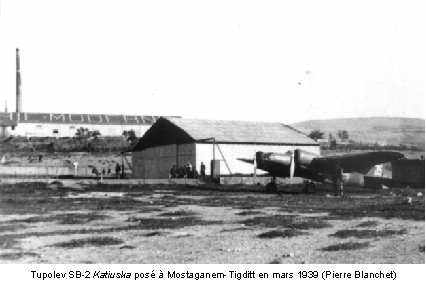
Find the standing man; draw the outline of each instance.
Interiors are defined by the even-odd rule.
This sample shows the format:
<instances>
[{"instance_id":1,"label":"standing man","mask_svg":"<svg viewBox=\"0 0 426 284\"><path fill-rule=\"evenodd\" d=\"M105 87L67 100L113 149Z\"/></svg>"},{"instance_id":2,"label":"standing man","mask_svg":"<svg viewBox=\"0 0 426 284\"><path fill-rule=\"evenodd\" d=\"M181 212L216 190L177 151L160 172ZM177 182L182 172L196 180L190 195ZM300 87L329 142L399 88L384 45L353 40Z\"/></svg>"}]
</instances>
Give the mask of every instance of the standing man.
<instances>
[{"instance_id":1,"label":"standing man","mask_svg":"<svg viewBox=\"0 0 426 284\"><path fill-rule=\"evenodd\" d=\"M120 178L121 166L117 163L115 168L117 179L119 179Z\"/></svg>"},{"instance_id":2,"label":"standing man","mask_svg":"<svg viewBox=\"0 0 426 284\"><path fill-rule=\"evenodd\" d=\"M176 178L177 176L177 170L176 165L173 165L170 171L170 178Z\"/></svg>"},{"instance_id":3,"label":"standing man","mask_svg":"<svg viewBox=\"0 0 426 284\"><path fill-rule=\"evenodd\" d=\"M200 171L200 175L203 179L205 176L205 170L206 168L203 162L201 162Z\"/></svg>"},{"instance_id":4,"label":"standing man","mask_svg":"<svg viewBox=\"0 0 426 284\"><path fill-rule=\"evenodd\" d=\"M343 170L337 163L334 165L332 177L333 187L333 188L335 195L336 196L341 195L339 196L343 196L343 184L342 180Z\"/></svg>"}]
</instances>

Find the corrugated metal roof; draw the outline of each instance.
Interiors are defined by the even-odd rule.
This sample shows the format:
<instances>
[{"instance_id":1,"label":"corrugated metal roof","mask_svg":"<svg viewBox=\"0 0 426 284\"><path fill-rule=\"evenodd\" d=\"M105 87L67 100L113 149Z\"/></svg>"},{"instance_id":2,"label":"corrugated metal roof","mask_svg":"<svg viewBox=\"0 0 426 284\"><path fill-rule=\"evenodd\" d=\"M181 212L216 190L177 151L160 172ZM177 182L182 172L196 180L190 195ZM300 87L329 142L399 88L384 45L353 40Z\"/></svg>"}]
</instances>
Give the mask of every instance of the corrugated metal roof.
<instances>
[{"instance_id":1,"label":"corrugated metal roof","mask_svg":"<svg viewBox=\"0 0 426 284\"><path fill-rule=\"evenodd\" d=\"M236 121L214 120L195 119L175 118L165 118L183 130L196 141L211 138L215 138L216 142L231 143L243 143L266 144L302 144L317 145L317 143L302 133L289 126L280 123L262 122Z\"/></svg>"}]
</instances>

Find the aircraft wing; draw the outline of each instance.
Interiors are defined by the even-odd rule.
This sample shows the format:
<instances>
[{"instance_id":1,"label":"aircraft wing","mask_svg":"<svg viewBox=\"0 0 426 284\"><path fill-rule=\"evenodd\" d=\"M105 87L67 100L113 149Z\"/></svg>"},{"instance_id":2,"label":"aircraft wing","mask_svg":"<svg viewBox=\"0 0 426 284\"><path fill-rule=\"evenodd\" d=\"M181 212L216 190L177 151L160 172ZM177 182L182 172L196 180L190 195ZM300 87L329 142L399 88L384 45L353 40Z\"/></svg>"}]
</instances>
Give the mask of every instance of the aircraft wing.
<instances>
[{"instance_id":1,"label":"aircraft wing","mask_svg":"<svg viewBox=\"0 0 426 284\"><path fill-rule=\"evenodd\" d=\"M246 163L253 164L254 164L254 159L239 158L236 159Z\"/></svg>"},{"instance_id":2,"label":"aircraft wing","mask_svg":"<svg viewBox=\"0 0 426 284\"><path fill-rule=\"evenodd\" d=\"M337 164L342 168L344 172L356 172L360 173L365 174L375 165L394 161L402 158L405 156L403 154L396 152L386 151L381 152L371 152L350 154L339 156L319 157L313 159L307 168L316 172L327 174L331 174L333 170L333 166Z\"/></svg>"}]
</instances>

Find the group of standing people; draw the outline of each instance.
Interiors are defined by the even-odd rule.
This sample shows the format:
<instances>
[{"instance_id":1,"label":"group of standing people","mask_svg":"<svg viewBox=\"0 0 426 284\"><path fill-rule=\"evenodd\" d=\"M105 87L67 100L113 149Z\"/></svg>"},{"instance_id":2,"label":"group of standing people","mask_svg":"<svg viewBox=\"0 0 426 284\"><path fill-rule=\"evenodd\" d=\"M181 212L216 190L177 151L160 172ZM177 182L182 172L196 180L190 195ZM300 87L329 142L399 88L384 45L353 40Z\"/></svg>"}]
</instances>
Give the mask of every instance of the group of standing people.
<instances>
[{"instance_id":1,"label":"group of standing people","mask_svg":"<svg viewBox=\"0 0 426 284\"><path fill-rule=\"evenodd\" d=\"M112 172L110 168L105 169L104 167L101 172L95 166L92 170L92 173L96 175L96 176L100 176L102 174L103 177L112 177ZM124 172L122 168L118 162L115 167L115 176L117 179L121 178Z\"/></svg>"},{"instance_id":2,"label":"group of standing people","mask_svg":"<svg viewBox=\"0 0 426 284\"><path fill-rule=\"evenodd\" d=\"M201 162L200 169L200 173L197 172L196 168L191 165L191 163L187 163L183 166L178 168L176 165L173 165L170 171L169 178L192 178L205 177L205 166L203 162Z\"/></svg>"}]
</instances>

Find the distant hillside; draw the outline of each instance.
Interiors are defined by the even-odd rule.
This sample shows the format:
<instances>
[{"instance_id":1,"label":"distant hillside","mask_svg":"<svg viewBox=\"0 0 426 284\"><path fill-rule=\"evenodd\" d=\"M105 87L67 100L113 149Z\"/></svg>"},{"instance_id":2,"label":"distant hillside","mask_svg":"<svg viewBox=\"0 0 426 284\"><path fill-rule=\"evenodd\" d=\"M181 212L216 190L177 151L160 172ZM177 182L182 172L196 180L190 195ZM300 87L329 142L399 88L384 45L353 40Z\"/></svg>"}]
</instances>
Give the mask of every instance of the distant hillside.
<instances>
[{"instance_id":1,"label":"distant hillside","mask_svg":"<svg viewBox=\"0 0 426 284\"><path fill-rule=\"evenodd\" d=\"M330 133L337 138L337 134L338 130L347 130L349 134L349 139L353 140L357 142L386 145L397 145L414 146L423 149L425 148L425 119L408 118L374 117L368 118L331 119L325 120L310 120L297 123L290 125L308 135L312 130L319 129L325 133L324 137L327 138Z\"/></svg>"}]
</instances>

